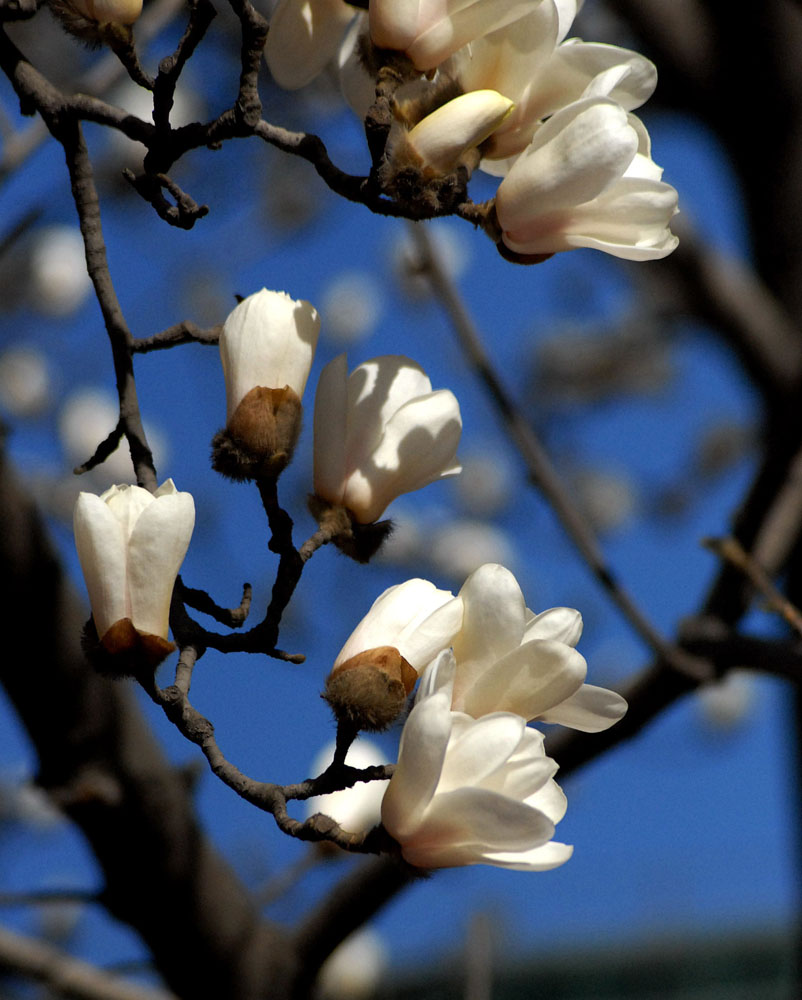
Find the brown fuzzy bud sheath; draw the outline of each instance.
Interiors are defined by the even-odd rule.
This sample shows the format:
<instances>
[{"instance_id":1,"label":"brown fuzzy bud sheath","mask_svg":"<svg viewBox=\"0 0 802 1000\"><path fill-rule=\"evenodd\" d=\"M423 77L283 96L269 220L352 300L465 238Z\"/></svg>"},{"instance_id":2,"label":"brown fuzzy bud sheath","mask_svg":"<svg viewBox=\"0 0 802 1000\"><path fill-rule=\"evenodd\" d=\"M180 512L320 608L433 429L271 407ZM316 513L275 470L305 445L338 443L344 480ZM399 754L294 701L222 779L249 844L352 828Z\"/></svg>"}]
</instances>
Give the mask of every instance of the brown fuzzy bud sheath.
<instances>
[{"instance_id":1,"label":"brown fuzzy bud sheath","mask_svg":"<svg viewBox=\"0 0 802 1000\"><path fill-rule=\"evenodd\" d=\"M251 479L263 476L277 476L289 463L300 432L302 405L299 396L292 387L272 388L257 386L250 390L242 399L223 430L216 435L212 443L212 465L218 471L236 480Z\"/></svg>"},{"instance_id":2,"label":"brown fuzzy bud sheath","mask_svg":"<svg viewBox=\"0 0 802 1000\"><path fill-rule=\"evenodd\" d=\"M385 646L367 650L357 654L335 668L328 677L322 697L328 702L338 720L350 723L359 730L378 731L386 729L402 712L417 680L418 674L395 647Z\"/></svg>"},{"instance_id":3,"label":"brown fuzzy bud sheath","mask_svg":"<svg viewBox=\"0 0 802 1000\"><path fill-rule=\"evenodd\" d=\"M171 653L177 648L173 642L160 636L138 631L128 617L115 622L104 634L94 651L90 650L90 658L95 666L104 674L115 676L135 676L143 671L153 671Z\"/></svg>"}]
</instances>

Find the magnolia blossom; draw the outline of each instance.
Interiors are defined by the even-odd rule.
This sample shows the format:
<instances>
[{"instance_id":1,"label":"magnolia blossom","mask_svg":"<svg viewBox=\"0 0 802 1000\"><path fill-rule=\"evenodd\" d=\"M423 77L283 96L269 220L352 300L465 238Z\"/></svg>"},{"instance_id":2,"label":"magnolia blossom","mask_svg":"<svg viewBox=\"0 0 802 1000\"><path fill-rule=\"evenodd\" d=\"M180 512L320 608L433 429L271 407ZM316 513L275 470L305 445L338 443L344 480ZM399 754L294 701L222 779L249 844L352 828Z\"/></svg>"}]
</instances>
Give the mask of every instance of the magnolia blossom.
<instances>
[{"instance_id":1,"label":"magnolia blossom","mask_svg":"<svg viewBox=\"0 0 802 1000\"><path fill-rule=\"evenodd\" d=\"M466 92L489 87L514 101L514 110L495 130L483 149L483 170L503 175L510 165L505 161L524 150L543 121L561 108L581 98L593 86L593 95L610 97L628 111L637 108L651 96L658 78L653 63L638 53L612 45L584 42L578 39L563 42L576 10L575 0L543 0L526 11L525 15L459 50L443 69Z\"/></svg>"},{"instance_id":2,"label":"magnolia blossom","mask_svg":"<svg viewBox=\"0 0 802 1000\"><path fill-rule=\"evenodd\" d=\"M430 113L414 126L406 135L406 143L420 158L425 165L443 173L454 169L466 154L477 147L496 130L512 110L513 101L492 90L476 90L455 98Z\"/></svg>"},{"instance_id":3,"label":"magnolia blossom","mask_svg":"<svg viewBox=\"0 0 802 1000\"><path fill-rule=\"evenodd\" d=\"M404 726L397 765L382 802L382 822L387 832L399 842L404 860L417 867L436 868L483 863L516 870L538 871L556 867L571 858L572 847L551 841L555 825L565 814L566 800L553 778L558 765L544 754L542 734L528 727L520 716L499 712L478 719L450 710L448 694L441 692L419 698ZM439 661L451 658L446 650Z\"/></svg>"},{"instance_id":4,"label":"magnolia blossom","mask_svg":"<svg viewBox=\"0 0 802 1000\"><path fill-rule=\"evenodd\" d=\"M462 606L449 591L439 590L427 580L413 579L382 592L339 652L326 683L324 695L338 719L361 729L381 730L387 727L402 711L420 673L451 641L462 621Z\"/></svg>"},{"instance_id":5,"label":"magnolia blossom","mask_svg":"<svg viewBox=\"0 0 802 1000\"><path fill-rule=\"evenodd\" d=\"M676 247L678 240L669 230L669 222L678 209L676 189L661 181L662 171L651 159L648 134L639 120L608 98L586 97L555 113L536 133L529 147L518 157L497 191L495 206L504 244L512 251L523 256L549 254L578 247L591 247L625 259L642 260L664 257Z\"/></svg>"},{"instance_id":6,"label":"magnolia blossom","mask_svg":"<svg viewBox=\"0 0 802 1000\"><path fill-rule=\"evenodd\" d=\"M333 359L322 371L316 394L314 418L314 488L317 499L345 507L358 524L368 524L378 519L394 498L460 471L455 452L461 435L461 419L458 402L449 390L432 391L430 380L420 366L406 357L392 355L375 358L362 364L348 376L345 354Z\"/></svg>"},{"instance_id":7,"label":"magnolia blossom","mask_svg":"<svg viewBox=\"0 0 802 1000\"><path fill-rule=\"evenodd\" d=\"M175 579L189 544L195 517L193 497L188 493L176 491L173 480L169 479L152 494L140 486L114 485L100 496L84 492L80 493L74 509L74 531L77 550L88 592L94 621L101 643L110 651L131 647L136 641L133 632L167 641L169 609ZM163 656L173 647L168 643L163 649Z\"/></svg>"},{"instance_id":8,"label":"magnolia blossom","mask_svg":"<svg viewBox=\"0 0 802 1000\"><path fill-rule=\"evenodd\" d=\"M419 71L432 70L465 44L522 16L531 7L534 0L371 0L369 7L369 23L371 39L377 47L403 51Z\"/></svg>"},{"instance_id":9,"label":"magnolia blossom","mask_svg":"<svg viewBox=\"0 0 802 1000\"><path fill-rule=\"evenodd\" d=\"M590 733L609 728L626 713L626 701L613 691L583 683L587 668L585 660L574 648L583 631L580 613L570 608L553 608L536 615L527 608L516 578L503 565L486 564L470 575L457 596L463 611L462 626L453 639L454 659L441 662L427 673L421 696L438 691L449 694L452 709L477 717L500 711L512 712L528 720L558 723Z\"/></svg>"},{"instance_id":10,"label":"magnolia blossom","mask_svg":"<svg viewBox=\"0 0 802 1000\"><path fill-rule=\"evenodd\" d=\"M220 355L226 384L227 418L226 428L213 441L213 464L216 469L235 478L252 478L261 473L280 471L290 458L300 429L301 400L313 358L320 327L319 315L309 302L293 300L287 293L263 289L242 301L228 316L219 339Z\"/></svg>"},{"instance_id":11,"label":"magnolia blossom","mask_svg":"<svg viewBox=\"0 0 802 1000\"><path fill-rule=\"evenodd\" d=\"M264 55L275 82L285 89L296 89L304 86L317 76L336 53L345 30L355 14L355 9L343 0L280 0L271 18Z\"/></svg>"},{"instance_id":12,"label":"magnolia blossom","mask_svg":"<svg viewBox=\"0 0 802 1000\"><path fill-rule=\"evenodd\" d=\"M462 607L450 591L439 589L425 579L415 578L387 589L376 599L368 612L355 628L335 659L335 669L364 651L384 646L395 647L418 675L444 649L448 647L462 623Z\"/></svg>"}]
</instances>

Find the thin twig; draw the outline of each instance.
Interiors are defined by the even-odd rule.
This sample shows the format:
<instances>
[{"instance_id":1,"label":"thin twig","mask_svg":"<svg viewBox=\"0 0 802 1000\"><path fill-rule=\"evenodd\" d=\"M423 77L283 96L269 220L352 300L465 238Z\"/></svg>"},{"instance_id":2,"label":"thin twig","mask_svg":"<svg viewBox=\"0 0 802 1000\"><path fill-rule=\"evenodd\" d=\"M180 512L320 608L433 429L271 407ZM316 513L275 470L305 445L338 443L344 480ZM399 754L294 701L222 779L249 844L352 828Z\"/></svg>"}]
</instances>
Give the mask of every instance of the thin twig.
<instances>
[{"instance_id":1,"label":"thin twig","mask_svg":"<svg viewBox=\"0 0 802 1000\"><path fill-rule=\"evenodd\" d=\"M779 614L798 634L802 636L802 612L779 591L763 568L743 547L734 537L706 538L701 542L704 546L743 572L766 600L767 607Z\"/></svg>"},{"instance_id":2,"label":"thin twig","mask_svg":"<svg viewBox=\"0 0 802 1000\"><path fill-rule=\"evenodd\" d=\"M599 582L637 632L657 655L679 672L699 680L707 677L705 665L684 653L665 640L640 610L606 561L591 530L572 500L541 443L528 421L524 418L494 367L483 345L481 337L456 288L439 258L425 227L412 224L409 228L418 251L421 271L427 275L435 292L447 313L460 344L504 422L525 464L531 480L550 503L567 533Z\"/></svg>"}]
</instances>

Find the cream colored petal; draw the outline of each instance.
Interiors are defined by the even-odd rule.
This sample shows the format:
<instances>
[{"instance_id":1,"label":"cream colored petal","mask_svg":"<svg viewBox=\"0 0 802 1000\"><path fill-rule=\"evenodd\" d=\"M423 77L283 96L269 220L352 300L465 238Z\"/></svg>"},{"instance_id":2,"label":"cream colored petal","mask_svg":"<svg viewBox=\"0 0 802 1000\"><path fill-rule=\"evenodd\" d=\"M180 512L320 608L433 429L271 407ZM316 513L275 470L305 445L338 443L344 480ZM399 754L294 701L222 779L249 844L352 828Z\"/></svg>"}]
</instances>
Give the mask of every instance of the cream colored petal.
<instances>
[{"instance_id":1,"label":"cream colored petal","mask_svg":"<svg viewBox=\"0 0 802 1000\"><path fill-rule=\"evenodd\" d=\"M581 614L576 609L557 607L535 614L527 609L527 619L524 632L523 641L527 641L535 639L549 639L565 643L575 647L581 636L583 625Z\"/></svg>"},{"instance_id":2,"label":"cream colored petal","mask_svg":"<svg viewBox=\"0 0 802 1000\"><path fill-rule=\"evenodd\" d=\"M482 863L517 871L544 871L551 870L567 862L573 854L573 846L551 841L546 844L527 851L513 852L504 851L500 852L485 852L477 863Z\"/></svg>"},{"instance_id":3,"label":"cream colored petal","mask_svg":"<svg viewBox=\"0 0 802 1000\"><path fill-rule=\"evenodd\" d=\"M396 497L423 487L443 477L460 471L456 456L462 425L458 402L450 390L440 390L414 399L404 404L388 419L380 440L371 455L363 460L362 466L348 481L345 491L345 503L364 524L376 520Z\"/></svg>"},{"instance_id":4,"label":"cream colored petal","mask_svg":"<svg viewBox=\"0 0 802 1000\"><path fill-rule=\"evenodd\" d=\"M584 732L601 732L617 722L625 715L628 706L625 699L613 691L584 683L573 695L540 716L539 721L561 724Z\"/></svg>"},{"instance_id":5,"label":"cream colored petal","mask_svg":"<svg viewBox=\"0 0 802 1000\"><path fill-rule=\"evenodd\" d=\"M425 668L421 676L415 698L416 703L441 691L447 695L449 704L451 703L456 663L451 649L445 649ZM455 602L461 607L461 600L456 597Z\"/></svg>"},{"instance_id":6,"label":"cream colored petal","mask_svg":"<svg viewBox=\"0 0 802 1000\"><path fill-rule=\"evenodd\" d=\"M103 500L93 494L81 492L74 507L74 533L77 551L88 593L93 617L99 638L103 637L108 628L121 618L130 617L130 607L127 594L127 540L123 526Z\"/></svg>"},{"instance_id":7,"label":"cream colored petal","mask_svg":"<svg viewBox=\"0 0 802 1000\"><path fill-rule=\"evenodd\" d=\"M129 538L141 513L154 501L154 495L142 487L131 485L114 485L99 496L120 524L125 538Z\"/></svg>"},{"instance_id":8,"label":"cream colored petal","mask_svg":"<svg viewBox=\"0 0 802 1000\"><path fill-rule=\"evenodd\" d=\"M563 643L549 640L534 640L524 644L493 663L463 686L459 686L460 709L477 718L492 712L514 712L529 720L535 719L576 692L583 683L587 670L586 661L577 651Z\"/></svg>"},{"instance_id":9,"label":"cream colored petal","mask_svg":"<svg viewBox=\"0 0 802 1000\"><path fill-rule=\"evenodd\" d=\"M193 497L184 491L155 499L139 518L128 544L128 574L132 622L139 631L167 638L170 601L175 580L188 547L194 526L195 512Z\"/></svg>"},{"instance_id":10,"label":"cream colored petal","mask_svg":"<svg viewBox=\"0 0 802 1000\"><path fill-rule=\"evenodd\" d=\"M263 289L242 301L227 317L218 343L226 384L227 418L231 417L242 399L255 386L278 388L288 385L302 396L311 366L320 329L320 319L314 307L306 301L293 300L287 293Z\"/></svg>"},{"instance_id":11,"label":"cream colored petal","mask_svg":"<svg viewBox=\"0 0 802 1000\"><path fill-rule=\"evenodd\" d=\"M346 445L346 472L349 476L355 470L364 469L370 455L381 440L386 423L398 409L410 400L432 392L431 383L423 369L409 358L398 355L387 355L371 359L358 366L348 378L348 421Z\"/></svg>"},{"instance_id":12,"label":"cream colored petal","mask_svg":"<svg viewBox=\"0 0 802 1000\"><path fill-rule=\"evenodd\" d=\"M464 710L464 692L475 684L477 679L499 659L519 645L523 634L526 611L523 595L513 574L500 564L484 564L469 576L459 593L464 610L462 627L454 639L453 648L457 663L453 706L454 710Z\"/></svg>"},{"instance_id":13,"label":"cream colored petal","mask_svg":"<svg viewBox=\"0 0 802 1000\"><path fill-rule=\"evenodd\" d=\"M342 0L281 0L271 19L265 50L265 59L276 83L286 89L296 89L304 86L317 76L336 53L343 35L354 14L354 9Z\"/></svg>"},{"instance_id":14,"label":"cream colored petal","mask_svg":"<svg viewBox=\"0 0 802 1000\"><path fill-rule=\"evenodd\" d=\"M438 786L438 795L468 785L479 786L488 775L502 768L519 744L525 724L523 718L502 712L482 719L472 725L466 726L462 732L455 732L453 727Z\"/></svg>"},{"instance_id":15,"label":"cream colored petal","mask_svg":"<svg viewBox=\"0 0 802 1000\"><path fill-rule=\"evenodd\" d=\"M443 606L451 604L454 600L452 592L438 589L430 582L419 578L415 578L385 590L375 601L368 612L356 627L335 660L335 667L363 651L384 646L395 646L405 657L407 652L419 661L417 654L426 646L442 642L429 659L450 642L449 623L443 619L443 631L438 628L436 619L428 632L425 625L426 619ZM461 607L454 605L455 625L461 615ZM423 634L420 639L415 640L415 632L420 628ZM422 669L429 660L420 663L416 669Z\"/></svg>"},{"instance_id":16,"label":"cream colored petal","mask_svg":"<svg viewBox=\"0 0 802 1000\"><path fill-rule=\"evenodd\" d=\"M382 802L382 822L389 834L402 843L407 838L416 834L424 820L438 783L451 729L451 719L446 694L440 693L415 705L406 721L402 733L397 765Z\"/></svg>"},{"instance_id":17,"label":"cream colored petal","mask_svg":"<svg viewBox=\"0 0 802 1000\"><path fill-rule=\"evenodd\" d=\"M341 354L326 365L320 375L316 392L314 408L314 467L313 480L315 493L332 503L342 503L345 485L346 442L347 428L347 360L345 354Z\"/></svg>"},{"instance_id":18,"label":"cream colored petal","mask_svg":"<svg viewBox=\"0 0 802 1000\"><path fill-rule=\"evenodd\" d=\"M407 139L426 164L444 172L454 169L467 151L480 145L504 120L510 114L514 103L494 90L475 90L456 97L429 114L410 130Z\"/></svg>"},{"instance_id":19,"label":"cream colored petal","mask_svg":"<svg viewBox=\"0 0 802 1000\"><path fill-rule=\"evenodd\" d=\"M404 50L417 68L426 71L436 67L463 46L488 33L503 28L506 24L518 20L531 10L531 0L472 0L472 2L448 3L449 15L439 19L431 18L427 24L422 24L416 38Z\"/></svg>"},{"instance_id":20,"label":"cream colored petal","mask_svg":"<svg viewBox=\"0 0 802 1000\"><path fill-rule=\"evenodd\" d=\"M622 176L638 150L638 139L623 110L612 102L604 100L587 100L578 102L556 113L538 132L530 145L515 162L498 189L495 205L500 225L508 233L524 232L529 224L547 214L571 209L596 197Z\"/></svg>"}]
</instances>

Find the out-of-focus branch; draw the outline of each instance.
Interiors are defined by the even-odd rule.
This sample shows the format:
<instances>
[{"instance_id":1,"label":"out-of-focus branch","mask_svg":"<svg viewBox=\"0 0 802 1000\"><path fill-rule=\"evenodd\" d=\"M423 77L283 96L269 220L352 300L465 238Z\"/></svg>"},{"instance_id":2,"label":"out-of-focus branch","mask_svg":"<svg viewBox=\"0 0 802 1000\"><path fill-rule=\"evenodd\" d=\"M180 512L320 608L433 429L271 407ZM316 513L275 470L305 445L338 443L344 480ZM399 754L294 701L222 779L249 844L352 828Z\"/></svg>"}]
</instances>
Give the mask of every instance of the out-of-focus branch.
<instances>
[{"instance_id":1,"label":"out-of-focus branch","mask_svg":"<svg viewBox=\"0 0 802 1000\"><path fill-rule=\"evenodd\" d=\"M128 686L100 677L89 668L78 645L84 614L68 590L37 513L4 461L0 461L0 508L4 513L4 530L0 534L0 576L15 583L6 588L0 610L5 633L24 636L31 669L21 670L15 657L0 657L0 677L39 757L38 782L82 830L96 856L106 882L100 897L109 912L140 934L169 987L182 997L219 996L239 1000L280 997L282 980L292 959L278 930L262 922L248 893L200 832L185 782L163 757L138 710Z\"/></svg>"},{"instance_id":2,"label":"out-of-focus branch","mask_svg":"<svg viewBox=\"0 0 802 1000\"><path fill-rule=\"evenodd\" d=\"M45 943L0 928L0 971L15 974L41 982L61 996L75 1000L176 1000L175 995L160 989L150 988L124 980L101 969L72 957Z\"/></svg>"},{"instance_id":3,"label":"out-of-focus branch","mask_svg":"<svg viewBox=\"0 0 802 1000\"><path fill-rule=\"evenodd\" d=\"M543 494L552 507L567 533L599 582L633 627L656 654L678 672L700 680L707 676L704 664L696 661L666 641L643 614L607 563L588 524L575 506L529 422L524 418L495 369L483 345L481 337L458 291L439 258L424 226L409 226L418 253L420 270L429 278L433 289L446 311L461 346L505 424L512 440L525 463L531 481Z\"/></svg>"}]
</instances>

